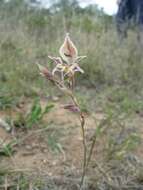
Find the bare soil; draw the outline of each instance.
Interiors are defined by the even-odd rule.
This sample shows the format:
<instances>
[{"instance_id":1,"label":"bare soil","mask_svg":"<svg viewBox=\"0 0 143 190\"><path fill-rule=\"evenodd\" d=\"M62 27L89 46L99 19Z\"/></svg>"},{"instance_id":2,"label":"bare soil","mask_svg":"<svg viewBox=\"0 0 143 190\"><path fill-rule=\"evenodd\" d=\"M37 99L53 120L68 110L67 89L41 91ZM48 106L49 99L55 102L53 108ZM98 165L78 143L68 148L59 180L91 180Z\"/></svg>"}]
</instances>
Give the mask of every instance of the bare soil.
<instances>
[{"instance_id":1,"label":"bare soil","mask_svg":"<svg viewBox=\"0 0 143 190\"><path fill-rule=\"evenodd\" d=\"M0 138L4 143L8 143L12 141L12 140L16 141L14 147L14 153L9 156L11 157L1 156L0 159L0 168L3 168L13 172L14 171L26 172L31 173L35 173L42 176L47 176L51 177L62 176L66 177L74 175L75 176L81 176L83 155L83 149L81 131L79 119L76 115L65 110L61 108L62 103L56 103L52 111L45 116L43 120L46 125L45 127L35 125L32 129L27 130L15 129L14 128L12 132L8 132L0 126ZM86 114L85 113L86 123L87 140L90 141L97 124L101 120L103 119L104 115L100 113ZM13 113L9 112L0 112L0 117L3 118L9 114L14 117L15 113L13 110ZM135 152L139 157L143 158L143 151L141 146ZM31 106L24 105L19 109L24 111ZM40 103L45 107L45 99ZM55 138L52 140L56 142L51 142L50 138ZM140 130L143 135L142 128Z\"/></svg>"}]
</instances>

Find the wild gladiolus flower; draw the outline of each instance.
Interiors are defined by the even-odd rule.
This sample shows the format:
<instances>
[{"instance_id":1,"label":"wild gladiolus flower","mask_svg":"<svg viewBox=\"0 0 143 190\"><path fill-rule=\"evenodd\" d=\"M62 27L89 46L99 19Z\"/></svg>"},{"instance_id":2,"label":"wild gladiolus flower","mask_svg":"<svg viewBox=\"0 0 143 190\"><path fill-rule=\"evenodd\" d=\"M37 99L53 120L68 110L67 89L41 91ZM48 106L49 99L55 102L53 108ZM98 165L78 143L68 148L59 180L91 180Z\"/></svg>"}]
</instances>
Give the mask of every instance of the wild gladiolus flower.
<instances>
[{"instance_id":1,"label":"wild gladiolus flower","mask_svg":"<svg viewBox=\"0 0 143 190\"><path fill-rule=\"evenodd\" d=\"M59 50L60 57L55 57L49 56L49 57L53 62L55 65L52 71L51 71L46 67L37 64L39 68L40 72L40 74L49 80L57 87L62 91L62 93L69 97L71 99L72 103L63 106L61 107L72 112L76 113L79 118L82 132L83 144L84 153L83 164L83 172L80 186L82 187L84 181L84 177L86 172L87 156L87 152L85 134L85 127L84 129L85 122L84 115L82 112L77 99L75 95L74 94L74 77L76 72L84 73L83 69L78 64L81 59L85 58L85 56L78 56L78 52L76 47L71 40L69 36L69 34L67 34L63 43ZM60 74L60 78L59 76L58 74Z\"/></svg>"},{"instance_id":2,"label":"wild gladiolus flower","mask_svg":"<svg viewBox=\"0 0 143 190\"><path fill-rule=\"evenodd\" d=\"M67 34L64 41L63 45L61 46L59 51L61 58L59 57L53 57L49 56L49 58L53 60L53 61L56 65L52 72L52 73L54 76L56 72L60 72L61 74L62 81L63 81L65 76L72 77L74 76L75 72L79 72L84 73L83 68L82 70L78 64L79 60L81 60L81 59L86 57L84 56L78 56L78 52L75 46L71 40L69 36L69 34Z\"/></svg>"},{"instance_id":3,"label":"wild gladiolus flower","mask_svg":"<svg viewBox=\"0 0 143 190\"><path fill-rule=\"evenodd\" d=\"M69 36L69 34L67 34L65 38L64 42L60 48L59 52L61 57L62 57L62 58L66 63L71 64L75 62L77 58L78 54L78 52L75 46L71 40Z\"/></svg>"}]
</instances>

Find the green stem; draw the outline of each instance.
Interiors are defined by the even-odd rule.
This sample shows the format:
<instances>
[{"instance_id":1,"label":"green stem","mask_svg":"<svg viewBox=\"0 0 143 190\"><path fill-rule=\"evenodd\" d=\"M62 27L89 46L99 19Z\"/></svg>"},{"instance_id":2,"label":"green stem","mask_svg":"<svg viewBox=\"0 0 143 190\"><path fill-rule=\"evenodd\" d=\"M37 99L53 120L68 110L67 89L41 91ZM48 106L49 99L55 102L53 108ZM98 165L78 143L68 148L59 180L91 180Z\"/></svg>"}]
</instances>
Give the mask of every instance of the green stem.
<instances>
[{"instance_id":1,"label":"green stem","mask_svg":"<svg viewBox=\"0 0 143 190\"><path fill-rule=\"evenodd\" d=\"M87 159L87 168L89 166L93 152L96 141L97 137L96 139L96 133L93 138L94 138L92 142L91 147L89 153L89 155Z\"/></svg>"},{"instance_id":2,"label":"green stem","mask_svg":"<svg viewBox=\"0 0 143 190\"><path fill-rule=\"evenodd\" d=\"M83 186L86 173L87 165L86 167L87 163L87 148L86 144L85 129L85 119L83 114L80 110L80 120L81 125L82 137L83 149L84 153L83 160L83 169L82 176L80 184L80 189L82 189L82 185ZM76 106L80 109L80 107L76 98L72 93L71 98L72 100L75 106Z\"/></svg>"},{"instance_id":3,"label":"green stem","mask_svg":"<svg viewBox=\"0 0 143 190\"><path fill-rule=\"evenodd\" d=\"M85 129L85 119L83 113L80 111L80 119L82 134L83 149L84 153L83 160L83 169L81 181L80 186L80 190L81 190L83 186L86 173L87 165L86 167L87 161L87 149L86 144ZM60 89L63 90L61 89L65 89L66 94L71 98L75 106L76 106L80 109L79 110L81 110L77 100L73 93L74 83L74 78L73 76L72 83L72 89L68 90L70 89L67 89L65 85L60 83L60 82L56 80L54 81L56 86Z\"/></svg>"},{"instance_id":4,"label":"green stem","mask_svg":"<svg viewBox=\"0 0 143 190\"><path fill-rule=\"evenodd\" d=\"M87 165L87 150L86 143L85 130L84 125L85 127L85 120L83 115L81 112L80 117L81 124L82 134L83 144L84 152L83 167L83 171L80 185L80 189L82 189L83 186L86 173Z\"/></svg>"}]
</instances>

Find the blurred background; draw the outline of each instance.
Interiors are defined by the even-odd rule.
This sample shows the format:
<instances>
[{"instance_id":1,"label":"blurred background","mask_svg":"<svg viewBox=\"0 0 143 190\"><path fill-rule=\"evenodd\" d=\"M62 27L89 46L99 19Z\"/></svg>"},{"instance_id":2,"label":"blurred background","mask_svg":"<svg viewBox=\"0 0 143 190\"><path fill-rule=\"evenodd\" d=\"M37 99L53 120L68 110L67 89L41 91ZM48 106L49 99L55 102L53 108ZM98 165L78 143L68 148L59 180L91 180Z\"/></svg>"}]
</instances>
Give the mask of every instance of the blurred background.
<instances>
[{"instance_id":1,"label":"blurred background","mask_svg":"<svg viewBox=\"0 0 143 190\"><path fill-rule=\"evenodd\" d=\"M87 137L87 141L90 146L93 139L97 139L90 168L86 180L85 189L108 190L120 189L139 190L143 189L143 153L142 149L143 117L143 60L142 47L139 42L137 29L133 24L127 32L127 36L122 38L117 31L116 16L118 8L116 1L96 0L87 1L83 0L0 0L0 189L11 190L19 189L22 190L41 190L78 189L79 180L81 176L82 157L83 155L79 125L74 114L69 115L66 111L61 110L60 106L63 102L68 100L47 81L40 76L36 64L36 62L52 69L53 65L48 58L49 55L54 56L58 56L60 47L63 42L66 33L69 32L71 38L79 51L79 55L85 55L88 57L79 64L85 71L84 75L77 74L76 79L76 95L87 118L86 126Z\"/></svg>"}]
</instances>

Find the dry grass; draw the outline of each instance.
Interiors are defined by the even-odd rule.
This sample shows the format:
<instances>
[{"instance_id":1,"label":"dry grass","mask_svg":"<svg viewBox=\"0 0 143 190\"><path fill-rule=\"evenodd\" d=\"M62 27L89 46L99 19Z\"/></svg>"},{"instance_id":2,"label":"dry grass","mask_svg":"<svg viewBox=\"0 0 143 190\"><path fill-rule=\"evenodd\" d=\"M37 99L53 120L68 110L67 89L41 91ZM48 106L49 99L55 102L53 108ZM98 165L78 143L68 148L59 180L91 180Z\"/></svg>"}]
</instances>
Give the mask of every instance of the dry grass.
<instances>
[{"instance_id":1,"label":"dry grass","mask_svg":"<svg viewBox=\"0 0 143 190\"><path fill-rule=\"evenodd\" d=\"M15 16L0 20L0 117L13 127L11 132L6 132L0 125L0 139L4 139L7 146L0 149L4 153L8 153L7 156L0 155L0 189L10 190L14 190L18 189L23 190L33 189L40 190L73 190L78 189L81 176L81 160L83 155L83 151L81 145L80 130L75 115L69 116L69 112L59 110L60 104L64 104L60 93L53 89L48 82L43 80L39 75L35 63L47 65L52 69L53 65L48 58L49 54L58 54L57 50L64 38L64 23L60 21L61 17L56 15L43 29L24 21L20 19L16 22ZM94 137L96 139L92 159L86 178L84 186L84 190L123 190L127 189L134 190L139 190L143 189L143 178L142 174L143 168L142 133L143 102L142 104L143 90L142 86L143 80L143 62L141 48L137 40L137 34L130 30L128 37L121 42L113 26L105 30L103 23L92 23L87 32L86 24L84 19L80 21L75 17L70 29L70 33L77 46L80 50L80 54L87 55L87 59L82 62L81 66L85 71L85 75L77 77L77 96L81 106L87 118L86 128L88 143L90 145ZM30 111L31 103L39 95L44 107L47 102L55 105L54 109L45 116L42 120L35 123L29 128L25 128L25 114Z\"/></svg>"}]
</instances>

